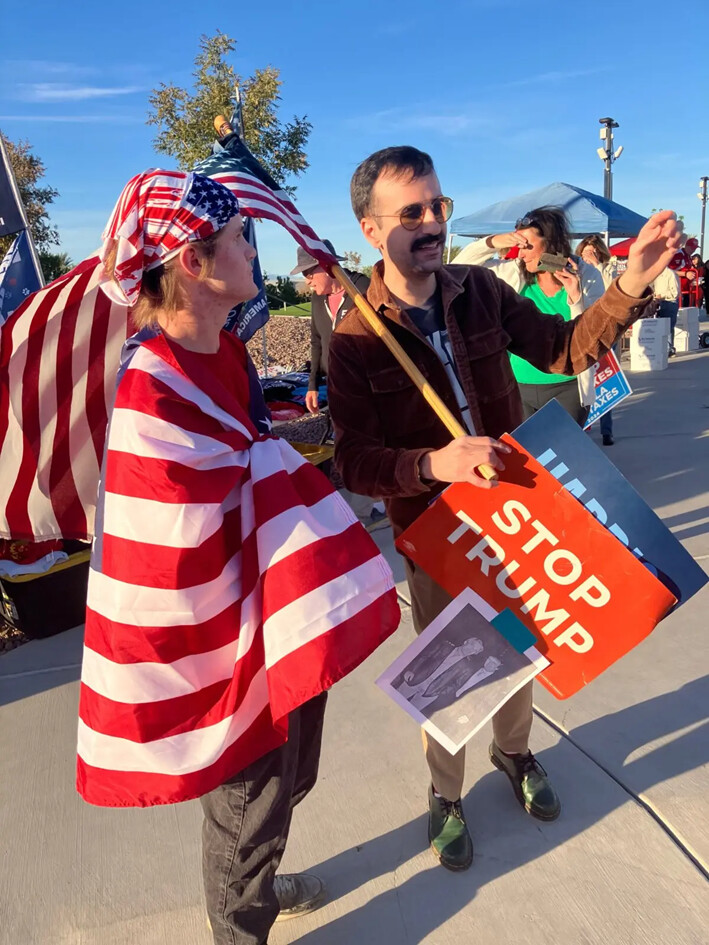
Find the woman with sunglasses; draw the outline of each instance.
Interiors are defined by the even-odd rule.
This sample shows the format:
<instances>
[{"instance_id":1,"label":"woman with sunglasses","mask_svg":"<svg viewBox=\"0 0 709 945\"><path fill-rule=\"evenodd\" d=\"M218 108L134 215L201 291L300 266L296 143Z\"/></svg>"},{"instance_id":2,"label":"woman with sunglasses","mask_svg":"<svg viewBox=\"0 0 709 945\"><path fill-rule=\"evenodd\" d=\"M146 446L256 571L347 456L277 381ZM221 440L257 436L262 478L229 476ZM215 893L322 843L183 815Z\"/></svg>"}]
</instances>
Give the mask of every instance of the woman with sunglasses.
<instances>
[{"instance_id":1,"label":"woman with sunglasses","mask_svg":"<svg viewBox=\"0 0 709 945\"><path fill-rule=\"evenodd\" d=\"M513 287L519 294L532 300L541 312L551 315L559 315L566 321L572 320L603 295L604 289L603 279L599 271L572 254L567 219L562 209L555 207L543 207L531 211L518 221L514 231L495 235L477 241L464 248L456 258L456 263L482 265L493 270L499 278ZM589 370L578 377L544 373L519 356L510 353L511 364L520 389L525 419L529 417L551 400L555 398L582 427L594 398L593 371ZM565 267L550 272L539 260L544 253L559 255L568 260ZM512 250L516 258L494 258L498 255L505 257Z\"/></svg>"}]
</instances>

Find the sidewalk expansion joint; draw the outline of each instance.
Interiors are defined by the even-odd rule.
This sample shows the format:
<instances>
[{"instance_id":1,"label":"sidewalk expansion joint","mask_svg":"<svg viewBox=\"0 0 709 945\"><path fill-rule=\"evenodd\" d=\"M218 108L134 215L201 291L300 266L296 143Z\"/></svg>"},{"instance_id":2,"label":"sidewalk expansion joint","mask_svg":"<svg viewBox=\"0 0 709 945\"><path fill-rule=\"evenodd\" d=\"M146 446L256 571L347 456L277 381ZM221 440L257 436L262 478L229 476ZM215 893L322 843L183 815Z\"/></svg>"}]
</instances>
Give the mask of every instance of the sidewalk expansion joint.
<instances>
[{"instance_id":1,"label":"sidewalk expansion joint","mask_svg":"<svg viewBox=\"0 0 709 945\"><path fill-rule=\"evenodd\" d=\"M709 865L702 860L662 816L650 801L641 794L636 793L596 757L584 748L573 738L569 732L556 722L545 712L535 704L534 713L560 735L568 741L588 759L601 770L641 807L645 810L669 838L704 877L709 880Z\"/></svg>"},{"instance_id":2,"label":"sidewalk expansion joint","mask_svg":"<svg viewBox=\"0 0 709 945\"><path fill-rule=\"evenodd\" d=\"M0 674L0 679L3 680L25 678L25 677L51 673L66 670L81 668L82 663L75 663L63 665L14 673L6 674Z\"/></svg>"}]
</instances>

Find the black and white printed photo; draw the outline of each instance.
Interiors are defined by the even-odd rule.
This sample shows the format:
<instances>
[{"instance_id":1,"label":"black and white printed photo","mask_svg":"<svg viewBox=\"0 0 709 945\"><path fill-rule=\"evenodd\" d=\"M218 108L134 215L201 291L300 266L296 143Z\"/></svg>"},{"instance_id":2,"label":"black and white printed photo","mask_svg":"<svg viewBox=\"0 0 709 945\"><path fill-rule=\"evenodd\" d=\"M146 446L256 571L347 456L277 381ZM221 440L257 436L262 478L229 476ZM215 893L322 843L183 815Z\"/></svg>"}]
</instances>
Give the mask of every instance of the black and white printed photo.
<instances>
[{"instance_id":1,"label":"black and white printed photo","mask_svg":"<svg viewBox=\"0 0 709 945\"><path fill-rule=\"evenodd\" d=\"M523 653L516 650L476 607L475 602L493 618L494 613L478 596L468 589L461 594L382 675L377 683L451 752L455 752L520 688L548 665L548 661L532 646Z\"/></svg>"}]
</instances>

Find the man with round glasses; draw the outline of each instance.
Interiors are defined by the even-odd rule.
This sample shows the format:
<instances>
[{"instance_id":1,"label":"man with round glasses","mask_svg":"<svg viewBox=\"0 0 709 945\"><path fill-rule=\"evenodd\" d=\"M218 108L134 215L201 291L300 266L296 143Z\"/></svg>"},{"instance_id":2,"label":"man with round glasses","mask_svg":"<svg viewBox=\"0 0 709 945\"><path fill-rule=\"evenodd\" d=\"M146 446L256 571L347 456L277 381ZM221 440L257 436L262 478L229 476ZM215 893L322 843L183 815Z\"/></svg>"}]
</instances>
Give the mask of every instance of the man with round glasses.
<instances>
[{"instance_id":1,"label":"man with round glasses","mask_svg":"<svg viewBox=\"0 0 709 945\"><path fill-rule=\"evenodd\" d=\"M354 309L333 334L329 355L328 398L336 435L335 459L347 487L355 492L384 498L395 537L408 527L447 484L464 480L485 489L494 486L476 472L483 463L503 470L506 446L492 438L515 429L522 420L522 405L507 350L522 356L542 371L571 375L589 368L653 302L647 287L666 266L683 241L682 227L670 210L654 215L643 229L631 250L627 269L602 297L572 322L539 312L535 305L480 266L443 266L446 226L454 204L443 193L429 155L407 145L377 151L358 166L351 182L352 206L366 240L381 253L367 293L369 303L470 435L455 440L359 311ZM508 776L520 805L535 818L553 821L560 813L560 802L546 774L528 748L532 717L532 687L528 684L494 716L490 760ZM424 744L431 775L429 791L429 843L442 865L451 870L464 870L472 863L473 847L461 805L465 751L452 755L424 734ZM414 627L419 634L450 601L450 597L418 567L405 558Z\"/></svg>"}]
</instances>

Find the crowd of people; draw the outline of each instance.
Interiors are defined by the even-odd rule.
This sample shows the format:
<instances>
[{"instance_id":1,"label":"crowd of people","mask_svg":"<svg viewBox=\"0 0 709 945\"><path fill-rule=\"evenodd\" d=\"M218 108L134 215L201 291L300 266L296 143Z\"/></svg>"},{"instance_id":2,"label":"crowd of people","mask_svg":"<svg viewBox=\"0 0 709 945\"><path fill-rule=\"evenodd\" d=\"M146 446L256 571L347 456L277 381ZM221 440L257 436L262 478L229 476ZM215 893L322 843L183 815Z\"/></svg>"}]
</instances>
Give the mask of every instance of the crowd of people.
<instances>
[{"instance_id":1,"label":"crowd of people","mask_svg":"<svg viewBox=\"0 0 709 945\"><path fill-rule=\"evenodd\" d=\"M549 206L531 209L511 232L493 235L470 243L454 258L457 265L480 265L489 269L521 295L532 300L539 311L572 321L602 296L619 274L618 263L601 234L592 234L582 239L573 251L567 218L562 208ZM301 248L292 274L303 273L312 292L311 337L311 379L307 405L311 412L318 412L317 388L327 376L327 353L332 333L354 304L347 303L344 288ZM593 365L574 377L540 370L527 360L510 350L510 363L521 394L524 420L555 398L583 428L595 398ZM668 267L653 281L652 289L657 305L656 316L670 319L669 356L675 356L674 335L680 304L705 304L703 293L706 270L697 254L692 259L693 269L677 272ZM613 411L606 411L600 418L599 425L603 446L614 446ZM551 270L540 261L544 253L563 257L564 266ZM370 280L361 274L349 272L357 288L365 292ZM680 288L695 279L699 290L689 298ZM618 342L612 349L620 362L622 348Z\"/></svg>"},{"instance_id":2,"label":"crowd of people","mask_svg":"<svg viewBox=\"0 0 709 945\"><path fill-rule=\"evenodd\" d=\"M496 486L479 472L484 465L502 472L509 449L498 438L555 396L581 424L586 414L583 379L593 365L652 304L657 281L683 241L681 225L669 210L654 215L639 234L622 275L614 278L604 244L592 241L574 256L562 212L554 208L531 209L512 232L482 240L451 267L442 262L453 201L445 196L430 156L412 147L390 147L371 155L356 168L350 188L353 211L364 236L381 257L367 286L359 282L373 308L467 433L453 441L401 366L318 261L299 250L297 265L315 291L311 393L326 372L337 467L348 490L383 501L395 536L401 533L450 482L467 482L485 490ZM157 568L155 586L179 593L184 613L170 630L169 647L199 655L199 679L213 682L181 694L187 719L224 679L223 650L204 651L194 627L226 636L235 629L215 624L214 589L224 562L242 567L232 587L242 616L261 606L249 556L255 551L247 530L240 546L225 525L251 509L263 484L257 465L245 476L250 456L274 439L244 345L221 328L230 308L256 291L251 276L252 249L244 238L238 202L222 185L199 175L175 175L172 204L146 174L121 195L103 249L108 287L136 306L142 331L127 343L111 437L123 446L108 450L107 485L100 496L89 599L97 600L106 587L99 560L116 559L115 516L109 513L111 483L120 483L128 496L149 483L151 507L173 516L176 488L193 498L184 525L194 546L208 540L218 566L188 556L203 583L196 583L181 567L172 575L174 551L167 548L157 562L132 560L131 567ZM209 920L216 945L264 945L275 920L315 909L326 895L323 880L308 874L276 876L295 808L316 781L327 686L324 682L288 714L284 729L254 707L252 692L228 690L230 730L223 732L208 712L201 726L180 732L211 764L202 794L204 882ZM545 822L558 818L562 805L551 779L531 750L532 688L527 684L494 716L490 761L508 777L516 800L528 814ZM452 755L426 735L423 743L428 767L428 843L439 862L450 871L466 870L473 862L473 844L462 804L465 752ZM405 558L415 631L421 633L451 599L424 571ZM350 586L356 554L370 554L353 521L327 563L333 588ZM96 772L84 759L103 747L107 734L85 731L97 695L83 686L79 784L85 797ZM136 704L141 725L153 730L151 680L137 675L122 699L118 673L113 700ZM306 646L290 653L289 673L311 675L313 659L328 667L330 636L325 634L316 653ZM304 489L303 467L279 451L280 492ZM264 642L258 635L238 641L240 657L264 660ZM309 508L316 509L328 491L315 469L307 483ZM382 624L371 639L383 639L397 624L391 606L370 612ZM234 754L232 742L258 722L261 740ZM199 464L180 467L185 435L199 452ZM138 804L150 804L155 778L147 773ZM561 268L545 269L544 252L564 256ZM216 504L203 489L206 481L220 492ZM223 712L225 695L215 696L214 713ZM93 618L92 639L105 632Z\"/></svg>"}]
</instances>

